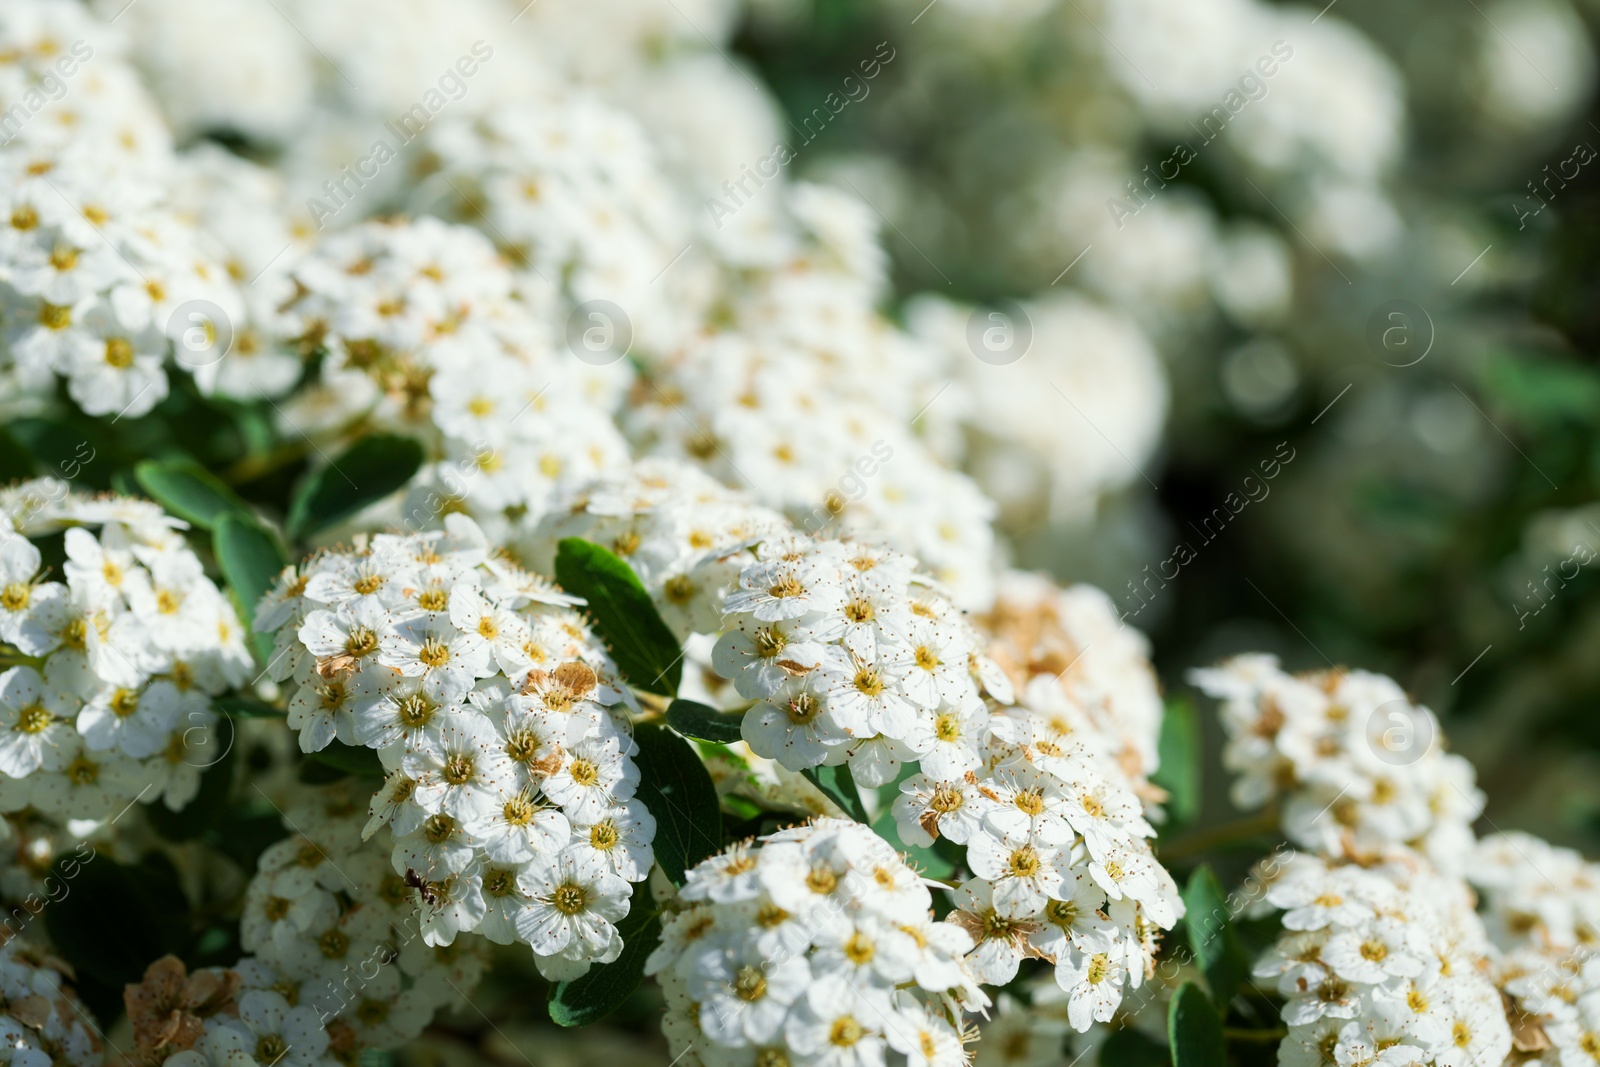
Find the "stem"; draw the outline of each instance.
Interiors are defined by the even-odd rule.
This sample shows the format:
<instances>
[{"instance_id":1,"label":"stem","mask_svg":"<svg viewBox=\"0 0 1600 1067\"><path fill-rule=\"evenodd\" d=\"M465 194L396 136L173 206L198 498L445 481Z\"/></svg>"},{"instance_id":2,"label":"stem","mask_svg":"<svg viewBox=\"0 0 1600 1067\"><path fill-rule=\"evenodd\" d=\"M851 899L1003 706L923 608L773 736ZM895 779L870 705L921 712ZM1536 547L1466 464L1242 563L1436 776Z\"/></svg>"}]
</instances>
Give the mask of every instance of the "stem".
<instances>
[{"instance_id":1,"label":"stem","mask_svg":"<svg viewBox=\"0 0 1600 1067\"><path fill-rule=\"evenodd\" d=\"M1163 863L1187 858L1227 844L1265 834L1273 834L1278 828L1279 815L1274 805L1255 815L1226 823L1183 837L1164 847L1157 842L1157 852Z\"/></svg>"},{"instance_id":2,"label":"stem","mask_svg":"<svg viewBox=\"0 0 1600 1067\"><path fill-rule=\"evenodd\" d=\"M240 459L222 473L222 479L232 487L253 481L302 458L310 451L310 441L303 441L280 447L272 451Z\"/></svg>"},{"instance_id":3,"label":"stem","mask_svg":"<svg viewBox=\"0 0 1600 1067\"><path fill-rule=\"evenodd\" d=\"M1223 1030L1224 1038L1228 1040L1260 1042L1275 1042L1287 1036L1288 1031L1284 1028L1278 1028L1270 1030L1256 1030L1228 1027Z\"/></svg>"}]
</instances>

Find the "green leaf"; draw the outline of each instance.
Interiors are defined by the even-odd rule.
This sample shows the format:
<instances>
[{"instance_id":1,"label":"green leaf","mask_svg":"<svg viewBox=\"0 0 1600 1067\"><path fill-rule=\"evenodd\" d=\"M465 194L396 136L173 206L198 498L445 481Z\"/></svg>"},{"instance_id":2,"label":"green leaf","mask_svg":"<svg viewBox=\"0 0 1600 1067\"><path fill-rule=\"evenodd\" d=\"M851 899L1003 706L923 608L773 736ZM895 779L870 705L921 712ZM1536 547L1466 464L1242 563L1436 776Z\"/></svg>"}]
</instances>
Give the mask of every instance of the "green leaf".
<instances>
[{"instance_id":1,"label":"green leaf","mask_svg":"<svg viewBox=\"0 0 1600 1067\"><path fill-rule=\"evenodd\" d=\"M29 417L10 420L6 426L12 437L33 455L41 474L60 478L78 485L101 489L110 488L113 471L121 469L112 447L113 443L106 427L92 420L73 422L54 419Z\"/></svg>"},{"instance_id":2,"label":"green leaf","mask_svg":"<svg viewBox=\"0 0 1600 1067\"><path fill-rule=\"evenodd\" d=\"M247 505L222 482L193 460L179 459L167 461L148 460L138 463L133 470L138 483L149 496L169 512L202 528L210 528L224 515L251 516Z\"/></svg>"},{"instance_id":3,"label":"green leaf","mask_svg":"<svg viewBox=\"0 0 1600 1067\"><path fill-rule=\"evenodd\" d=\"M193 840L217 825L227 810L235 779L235 754L231 743L224 753L202 772L198 792L181 811L173 812L162 803L153 803L145 807L146 819L160 835L170 841L179 842Z\"/></svg>"},{"instance_id":4,"label":"green leaf","mask_svg":"<svg viewBox=\"0 0 1600 1067\"><path fill-rule=\"evenodd\" d=\"M852 819L863 824L870 823L865 807L860 798L847 764L840 764L832 767L822 766L803 769L802 774L834 802Z\"/></svg>"},{"instance_id":5,"label":"green leaf","mask_svg":"<svg viewBox=\"0 0 1600 1067\"><path fill-rule=\"evenodd\" d=\"M287 554L273 533L252 517L231 513L220 516L213 528L213 551L246 627L253 629L255 607L289 562ZM256 651L264 662L271 655L273 640L269 634L255 634Z\"/></svg>"},{"instance_id":6,"label":"green leaf","mask_svg":"<svg viewBox=\"0 0 1600 1067\"><path fill-rule=\"evenodd\" d=\"M413 439L396 435L372 434L360 439L327 466L311 474L295 494L290 507L287 526L290 536L299 539L335 524L404 487L422 464L424 457L422 445Z\"/></svg>"},{"instance_id":7,"label":"green leaf","mask_svg":"<svg viewBox=\"0 0 1600 1067\"><path fill-rule=\"evenodd\" d=\"M656 861L675 885L683 885L685 871L721 849L721 816L715 786L691 743L658 724L640 724L634 732L639 751L636 759L641 778L636 796L645 804L658 824L654 845Z\"/></svg>"},{"instance_id":8,"label":"green leaf","mask_svg":"<svg viewBox=\"0 0 1600 1067\"><path fill-rule=\"evenodd\" d=\"M1203 752L1197 712L1187 700L1179 699L1167 703L1161 727L1158 747L1160 766L1151 779L1154 783L1167 791L1170 796L1166 809L1174 825L1189 824L1198 816L1201 804Z\"/></svg>"},{"instance_id":9,"label":"green leaf","mask_svg":"<svg viewBox=\"0 0 1600 1067\"><path fill-rule=\"evenodd\" d=\"M1481 375L1482 388L1498 409L1507 412L1518 424L1537 429L1547 429L1563 422L1586 422L1592 424L1600 420L1600 378L1591 367L1535 352L1502 351L1492 356Z\"/></svg>"},{"instance_id":10,"label":"green leaf","mask_svg":"<svg viewBox=\"0 0 1600 1067\"><path fill-rule=\"evenodd\" d=\"M1113 1032L1101 1047L1098 1062L1105 1067L1171 1067L1171 1058L1167 1049L1142 1032L1129 1026Z\"/></svg>"},{"instance_id":11,"label":"green leaf","mask_svg":"<svg viewBox=\"0 0 1600 1067\"><path fill-rule=\"evenodd\" d=\"M307 754L306 760L355 776L381 779L386 775L375 750L364 747L350 746L334 740L326 748Z\"/></svg>"},{"instance_id":12,"label":"green leaf","mask_svg":"<svg viewBox=\"0 0 1600 1067\"><path fill-rule=\"evenodd\" d=\"M58 952L78 972L116 989L140 981L147 965L165 954L181 950L187 925L187 902L171 876L170 866L144 864L138 867L122 866L84 842L56 862L44 891L42 911L45 926Z\"/></svg>"},{"instance_id":13,"label":"green leaf","mask_svg":"<svg viewBox=\"0 0 1600 1067\"><path fill-rule=\"evenodd\" d=\"M1185 982L1171 1000L1168 1012L1168 1031L1175 1067L1227 1067L1222 1019L1210 1000L1199 986L1192 982Z\"/></svg>"},{"instance_id":14,"label":"green leaf","mask_svg":"<svg viewBox=\"0 0 1600 1067\"><path fill-rule=\"evenodd\" d=\"M624 941L622 952L612 963L593 967L579 979L555 983L550 992L548 1004L551 1020L562 1027L586 1026L614 1012L635 991L642 979L645 961L660 939L661 922L652 905L649 892L641 888L635 891L630 912L617 926Z\"/></svg>"},{"instance_id":15,"label":"green leaf","mask_svg":"<svg viewBox=\"0 0 1600 1067\"><path fill-rule=\"evenodd\" d=\"M0 485L33 477L36 470L36 465L33 455L7 430L0 427Z\"/></svg>"},{"instance_id":16,"label":"green leaf","mask_svg":"<svg viewBox=\"0 0 1600 1067\"><path fill-rule=\"evenodd\" d=\"M584 598L600 637L606 642L620 671L635 688L670 697L676 693L682 674L682 653L678 641L661 618L649 596L628 564L601 546L577 537L560 540L555 564L556 580L568 592Z\"/></svg>"},{"instance_id":17,"label":"green leaf","mask_svg":"<svg viewBox=\"0 0 1600 1067\"><path fill-rule=\"evenodd\" d=\"M666 713L666 720L675 730L689 737L716 743L731 744L741 740L740 724L743 717L742 713L724 713L700 703L679 699L672 702Z\"/></svg>"},{"instance_id":18,"label":"green leaf","mask_svg":"<svg viewBox=\"0 0 1600 1067\"><path fill-rule=\"evenodd\" d=\"M1205 975L1213 999L1221 1012L1225 1013L1230 1002L1248 973L1249 960L1232 924L1229 904L1218 880L1208 865L1202 865L1193 872L1183 893L1185 908L1185 925L1190 945Z\"/></svg>"}]
</instances>

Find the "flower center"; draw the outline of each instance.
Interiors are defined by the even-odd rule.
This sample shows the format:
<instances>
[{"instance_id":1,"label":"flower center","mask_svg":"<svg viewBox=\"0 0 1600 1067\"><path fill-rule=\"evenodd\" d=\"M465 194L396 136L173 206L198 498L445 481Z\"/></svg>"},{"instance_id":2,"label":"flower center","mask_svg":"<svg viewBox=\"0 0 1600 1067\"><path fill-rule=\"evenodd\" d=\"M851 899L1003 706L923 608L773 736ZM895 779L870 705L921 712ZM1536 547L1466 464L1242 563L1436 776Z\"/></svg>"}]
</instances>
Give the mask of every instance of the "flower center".
<instances>
[{"instance_id":1,"label":"flower center","mask_svg":"<svg viewBox=\"0 0 1600 1067\"><path fill-rule=\"evenodd\" d=\"M119 369L125 369L133 365L134 359L134 349L132 345L126 338L109 338L105 343L104 360L109 366Z\"/></svg>"},{"instance_id":2,"label":"flower center","mask_svg":"<svg viewBox=\"0 0 1600 1067\"><path fill-rule=\"evenodd\" d=\"M439 706L420 693L404 696L396 704L396 714L401 724L410 729L420 729L430 721Z\"/></svg>"},{"instance_id":3,"label":"flower center","mask_svg":"<svg viewBox=\"0 0 1600 1067\"><path fill-rule=\"evenodd\" d=\"M1090 984L1098 984L1106 979L1110 968L1107 955L1102 953L1091 958L1086 975L1086 981Z\"/></svg>"},{"instance_id":4,"label":"flower center","mask_svg":"<svg viewBox=\"0 0 1600 1067\"><path fill-rule=\"evenodd\" d=\"M324 958L333 959L344 957L349 947L349 937L339 929L330 929L322 934L318 939L318 948Z\"/></svg>"},{"instance_id":5,"label":"flower center","mask_svg":"<svg viewBox=\"0 0 1600 1067\"><path fill-rule=\"evenodd\" d=\"M763 658L773 658L782 652L786 646L787 640L784 634L774 628L762 628L755 632L753 639L758 654Z\"/></svg>"},{"instance_id":6,"label":"flower center","mask_svg":"<svg viewBox=\"0 0 1600 1067\"><path fill-rule=\"evenodd\" d=\"M770 596L780 599L802 595L804 591L802 584L792 575L785 575L776 581L768 590Z\"/></svg>"},{"instance_id":7,"label":"flower center","mask_svg":"<svg viewBox=\"0 0 1600 1067\"><path fill-rule=\"evenodd\" d=\"M959 740L961 736L960 724L957 718L949 713L938 715L935 722L935 733L938 740L945 742L954 742Z\"/></svg>"},{"instance_id":8,"label":"flower center","mask_svg":"<svg viewBox=\"0 0 1600 1067\"><path fill-rule=\"evenodd\" d=\"M859 624L871 621L875 616L875 607L871 602L864 599L855 599L845 605L844 614L849 621Z\"/></svg>"},{"instance_id":9,"label":"flower center","mask_svg":"<svg viewBox=\"0 0 1600 1067\"><path fill-rule=\"evenodd\" d=\"M875 697L881 694L885 688L881 677L877 671L871 668L861 668L854 676L853 683L859 692L868 697Z\"/></svg>"},{"instance_id":10,"label":"flower center","mask_svg":"<svg viewBox=\"0 0 1600 1067\"><path fill-rule=\"evenodd\" d=\"M30 705L19 712L15 729L19 732L26 734L37 734L49 727L54 720L54 715L40 704L35 703Z\"/></svg>"},{"instance_id":11,"label":"flower center","mask_svg":"<svg viewBox=\"0 0 1600 1067\"><path fill-rule=\"evenodd\" d=\"M571 883L567 883L558 888L553 895L552 904L559 911L567 915L573 915L583 911L587 903L587 895L584 888Z\"/></svg>"},{"instance_id":12,"label":"flower center","mask_svg":"<svg viewBox=\"0 0 1600 1067\"><path fill-rule=\"evenodd\" d=\"M5 585L0 591L0 607L11 612L19 612L26 609L31 601L31 587L28 583L15 582Z\"/></svg>"},{"instance_id":13,"label":"flower center","mask_svg":"<svg viewBox=\"0 0 1600 1067\"><path fill-rule=\"evenodd\" d=\"M464 785L473 780L475 770L473 756L468 753L458 753L450 756L444 763L441 774L445 781L451 785L458 786Z\"/></svg>"},{"instance_id":14,"label":"flower center","mask_svg":"<svg viewBox=\"0 0 1600 1067\"><path fill-rule=\"evenodd\" d=\"M616 847L620 839L620 835L613 821L608 819L592 827L590 832L591 846L600 851L608 851Z\"/></svg>"},{"instance_id":15,"label":"flower center","mask_svg":"<svg viewBox=\"0 0 1600 1067\"><path fill-rule=\"evenodd\" d=\"M806 725L815 720L821 713L821 703L813 694L803 693L794 697L788 702L787 711L787 716L791 723L798 725Z\"/></svg>"},{"instance_id":16,"label":"flower center","mask_svg":"<svg viewBox=\"0 0 1600 1067\"><path fill-rule=\"evenodd\" d=\"M139 696L137 691L118 687L109 701L110 708L114 714L120 718L127 718L131 716L137 711Z\"/></svg>"},{"instance_id":17,"label":"flower center","mask_svg":"<svg viewBox=\"0 0 1600 1067\"><path fill-rule=\"evenodd\" d=\"M575 758L572 763L570 769L570 776L575 783L584 787L591 787L599 781L599 770L592 761L582 758Z\"/></svg>"},{"instance_id":18,"label":"flower center","mask_svg":"<svg viewBox=\"0 0 1600 1067\"><path fill-rule=\"evenodd\" d=\"M425 666L431 669L437 669L442 667L450 661L450 649L445 643L436 638L430 637L424 641L418 652L418 659Z\"/></svg>"},{"instance_id":19,"label":"flower center","mask_svg":"<svg viewBox=\"0 0 1600 1067\"><path fill-rule=\"evenodd\" d=\"M1025 845L1012 852L1009 861L1011 873L1015 876L1021 878L1030 878L1039 873L1042 865L1037 852L1031 845Z\"/></svg>"},{"instance_id":20,"label":"flower center","mask_svg":"<svg viewBox=\"0 0 1600 1067\"><path fill-rule=\"evenodd\" d=\"M372 630L364 626L356 626L350 631L345 642L345 650L348 655L355 657L367 656L377 650L379 644L377 634Z\"/></svg>"},{"instance_id":21,"label":"flower center","mask_svg":"<svg viewBox=\"0 0 1600 1067\"><path fill-rule=\"evenodd\" d=\"M99 764L80 754L69 764L65 772L68 779L75 785L84 786L93 785L98 781L99 771Z\"/></svg>"},{"instance_id":22,"label":"flower center","mask_svg":"<svg viewBox=\"0 0 1600 1067\"><path fill-rule=\"evenodd\" d=\"M845 1048L853 1046L865 1036L865 1030L853 1016L845 1016L834 1021L830 1029L829 1036L830 1043L838 1047Z\"/></svg>"},{"instance_id":23,"label":"flower center","mask_svg":"<svg viewBox=\"0 0 1600 1067\"><path fill-rule=\"evenodd\" d=\"M858 966L864 965L872 960L875 954L875 944L858 931L849 938L843 949L844 955L854 964Z\"/></svg>"},{"instance_id":24,"label":"flower center","mask_svg":"<svg viewBox=\"0 0 1600 1067\"><path fill-rule=\"evenodd\" d=\"M749 1004L763 999L767 992L767 981L763 973L754 966L746 965L739 970L733 983L733 988L736 996Z\"/></svg>"}]
</instances>

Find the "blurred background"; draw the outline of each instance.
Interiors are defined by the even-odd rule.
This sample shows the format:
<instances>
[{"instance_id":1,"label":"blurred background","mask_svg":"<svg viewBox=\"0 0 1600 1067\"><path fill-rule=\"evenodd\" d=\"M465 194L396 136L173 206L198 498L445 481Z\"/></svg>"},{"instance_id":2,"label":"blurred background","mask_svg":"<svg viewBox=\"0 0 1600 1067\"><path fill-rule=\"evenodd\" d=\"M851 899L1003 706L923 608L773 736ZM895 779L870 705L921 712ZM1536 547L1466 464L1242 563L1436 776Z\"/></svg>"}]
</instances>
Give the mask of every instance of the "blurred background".
<instances>
[{"instance_id":1,"label":"blurred background","mask_svg":"<svg viewBox=\"0 0 1600 1067\"><path fill-rule=\"evenodd\" d=\"M849 103L794 163L802 175L856 191L882 216L898 314L911 330L963 346L968 305L1020 310L1031 319L1035 381L977 385L1015 391L1016 423L968 427L967 469L998 499L1018 564L1101 585L1153 640L1161 679L1173 690L1190 667L1239 650L1267 648L1296 668L1355 665L1391 674L1442 715L1453 745L1477 763L1492 819L1596 851L1600 714L1600 601L1592 562L1600 553L1596 267L1597 124L1593 30L1600 6L1547 0L1392 3L1341 0L1322 8L1231 0L763 0L745 9L727 49L734 65L757 71L781 108L775 137L787 139L881 40L897 51L864 100ZM1099 458L1060 470L1051 453Z\"/></svg>"}]
</instances>

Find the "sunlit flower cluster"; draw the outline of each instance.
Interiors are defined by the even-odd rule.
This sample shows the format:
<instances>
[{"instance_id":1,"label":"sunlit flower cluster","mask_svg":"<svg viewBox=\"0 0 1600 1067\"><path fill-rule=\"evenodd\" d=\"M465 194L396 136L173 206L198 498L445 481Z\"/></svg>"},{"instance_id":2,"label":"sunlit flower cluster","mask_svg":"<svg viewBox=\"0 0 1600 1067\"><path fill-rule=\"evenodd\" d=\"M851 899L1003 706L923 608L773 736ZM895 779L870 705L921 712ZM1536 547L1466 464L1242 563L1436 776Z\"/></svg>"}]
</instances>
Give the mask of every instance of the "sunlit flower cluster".
<instances>
[{"instance_id":1,"label":"sunlit flower cluster","mask_svg":"<svg viewBox=\"0 0 1600 1067\"><path fill-rule=\"evenodd\" d=\"M526 942L547 975L567 978L615 957L623 946L613 923L627 912L631 882L643 881L653 863L654 820L634 796L639 780L628 712L634 699L568 595L495 554L471 520L452 514L443 533L363 537L357 548L325 553L285 572L257 612L257 628L279 634L271 669L275 678L294 680L288 720L308 753L335 743L375 749L388 776L372 804L375 827L392 825L394 869L420 885L429 902L421 925L428 945L449 945L460 931L476 930L497 943Z\"/></svg>"},{"instance_id":2,"label":"sunlit flower cluster","mask_svg":"<svg viewBox=\"0 0 1600 1067\"><path fill-rule=\"evenodd\" d=\"M1106 756L1145 799L1155 799L1147 780L1159 765L1158 745L1163 713L1161 692L1150 661L1149 639L1119 618L1110 596L1090 585L1058 586L1045 575L1010 571L1002 573L994 606L973 621L989 640L988 654L1007 674L1017 692L1027 694L1024 703L1040 712L1067 712L1080 737L1104 747Z\"/></svg>"},{"instance_id":3,"label":"sunlit flower cluster","mask_svg":"<svg viewBox=\"0 0 1600 1067\"><path fill-rule=\"evenodd\" d=\"M0 375L15 386L40 394L61 378L71 399L89 415L128 417L146 414L167 395L175 341L180 365L191 372L210 361L209 313L197 320L186 313L196 300L236 321L244 318L240 293L209 240L172 206L165 185L174 167L170 137L159 114L121 55L115 35L69 0L21 0L0 14L0 101L6 116L6 140L0 151L0 303L6 326L0 341Z\"/></svg>"},{"instance_id":4,"label":"sunlit flower cluster","mask_svg":"<svg viewBox=\"0 0 1600 1067\"><path fill-rule=\"evenodd\" d=\"M922 762L922 772L903 781L893 811L901 838L924 847L942 837L966 847L966 865L973 874L955 893L955 920L971 932L976 943L972 970L986 984L1003 985L1013 980L1024 957L1053 963L1056 985L1066 993L1068 1020L1076 1031L1113 1018L1126 987L1138 988L1151 973L1162 930L1170 929L1184 912L1175 882L1153 854L1147 839L1155 834L1123 776L1100 769L1115 766L1088 723L1068 705L1030 708L1031 685L1017 705L998 709L980 734L976 766L961 769Z\"/></svg>"},{"instance_id":5,"label":"sunlit flower cluster","mask_svg":"<svg viewBox=\"0 0 1600 1067\"><path fill-rule=\"evenodd\" d=\"M873 787L894 781L902 762L917 762L941 779L957 778L978 767L987 709L981 694L985 686L1009 698L1009 684L997 667L983 655L977 633L935 583L918 574L913 558L868 542L808 539L790 534L758 543L723 604L726 630L712 651L713 666L754 706L743 715L741 731L753 750L792 769L847 763L856 782Z\"/></svg>"},{"instance_id":6,"label":"sunlit flower cluster","mask_svg":"<svg viewBox=\"0 0 1600 1067\"><path fill-rule=\"evenodd\" d=\"M929 1067L962 1067L967 1062L963 1013L981 1010L990 1002L962 958L973 942L959 926L933 920L930 890L897 853L866 827L841 819L821 819L734 846L690 871L645 969L659 980L669 1001L663 1026L675 1056L709 1067L756 1063L870 1067L893 1055Z\"/></svg>"},{"instance_id":7,"label":"sunlit flower cluster","mask_svg":"<svg viewBox=\"0 0 1600 1067\"><path fill-rule=\"evenodd\" d=\"M1319 1064L1411 1063L1449 1067L1498 1066L1511 1049L1512 1036L1498 990L1485 972L1490 946L1467 886L1458 878L1438 873L1425 858L1403 848L1390 851L1379 864L1360 866L1303 855L1287 858L1266 893L1266 904L1282 910L1283 937L1254 966L1254 975L1286 999L1282 1014L1289 1030L1278 1052L1282 1067L1315 1067Z\"/></svg>"},{"instance_id":8,"label":"sunlit flower cluster","mask_svg":"<svg viewBox=\"0 0 1600 1067\"><path fill-rule=\"evenodd\" d=\"M266 849L246 890L239 931L242 946L249 954L227 972L198 972L184 981L176 960L153 966L138 994L131 986L129 1006L142 1047L180 1067L240 1067L244 1064L328 1067L356 1061L363 1049L395 1049L416 1038L441 1008L461 1002L487 969L487 945L470 935L445 946L419 937L418 912L432 906L387 862L387 833L363 843L363 825L376 830L379 819L366 820L357 789L341 784L323 790L305 790L283 820L302 829Z\"/></svg>"},{"instance_id":9,"label":"sunlit flower cluster","mask_svg":"<svg viewBox=\"0 0 1600 1067\"><path fill-rule=\"evenodd\" d=\"M1471 825L1485 804L1472 767L1463 757L1445 752L1436 717L1426 708L1413 704L1393 680L1367 672L1335 669L1290 676L1269 655L1246 655L1192 675L1198 687L1223 701L1220 714L1228 736L1223 764L1237 775L1231 790L1235 804L1250 809L1281 799L1283 830L1293 843L1326 855L1360 858L1395 844L1413 845L1443 870L1459 872L1473 841Z\"/></svg>"},{"instance_id":10,"label":"sunlit flower cluster","mask_svg":"<svg viewBox=\"0 0 1600 1067\"><path fill-rule=\"evenodd\" d=\"M30 806L50 815L89 819L108 819L135 800L161 800L176 811L195 797L201 772L221 757L230 739L217 734L211 698L246 682L253 670L244 626L178 531L184 524L145 500L73 493L63 481L39 480L0 492L0 641L12 651L0 684L0 807L13 812ZM63 531L62 581L49 579L40 548L32 539Z\"/></svg>"},{"instance_id":11,"label":"sunlit flower cluster","mask_svg":"<svg viewBox=\"0 0 1600 1067\"><path fill-rule=\"evenodd\" d=\"M626 462L628 450L607 412L615 408L628 381L627 364L589 365L557 349L544 320L520 295L513 275L488 240L472 229L426 217L410 221L368 223L328 236L292 271L297 293L276 322L280 335L326 351L318 380L282 407L286 431L328 439L360 426L416 434L425 445L427 462L398 519L410 529L436 528L445 513L467 511L500 540L515 522L537 522L556 487Z\"/></svg>"}]
</instances>

